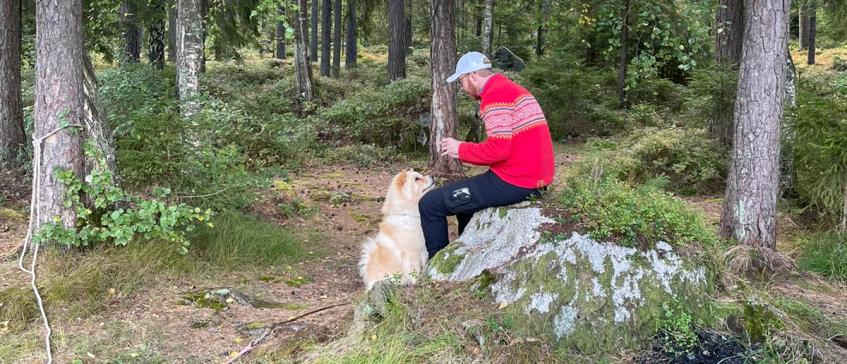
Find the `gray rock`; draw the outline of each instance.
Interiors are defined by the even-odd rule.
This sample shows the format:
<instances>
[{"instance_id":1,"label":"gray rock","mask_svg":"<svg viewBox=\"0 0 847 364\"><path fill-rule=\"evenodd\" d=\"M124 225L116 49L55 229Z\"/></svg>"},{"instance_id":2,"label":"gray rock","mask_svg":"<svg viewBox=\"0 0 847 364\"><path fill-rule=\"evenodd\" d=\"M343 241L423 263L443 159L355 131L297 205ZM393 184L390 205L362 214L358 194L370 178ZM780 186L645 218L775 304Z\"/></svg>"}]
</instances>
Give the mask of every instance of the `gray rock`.
<instances>
[{"instance_id":1,"label":"gray rock","mask_svg":"<svg viewBox=\"0 0 847 364\"><path fill-rule=\"evenodd\" d=\"M492 55L492 65L493 67L505 70L519 72L526 68L526 62L520 57L515 54L509 49L505 47L499 47Z\"/></svg>"}]
</instances>

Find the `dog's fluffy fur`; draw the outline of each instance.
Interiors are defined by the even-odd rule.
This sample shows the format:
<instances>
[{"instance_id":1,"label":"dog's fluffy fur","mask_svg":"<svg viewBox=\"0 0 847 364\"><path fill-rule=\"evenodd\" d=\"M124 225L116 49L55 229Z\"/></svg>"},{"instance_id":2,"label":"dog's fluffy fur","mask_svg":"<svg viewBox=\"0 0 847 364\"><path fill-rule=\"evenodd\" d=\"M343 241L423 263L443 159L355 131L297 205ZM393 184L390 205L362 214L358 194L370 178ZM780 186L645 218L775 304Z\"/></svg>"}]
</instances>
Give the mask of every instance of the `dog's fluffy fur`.
<instances>
[{"instance_id":1,"label":"dog's fluffy fur","mask_svg":"<svg viewBox=\"0 0 847 364\"><path fill-rule=\"evenodd\" d=\"M433 187L434 183L431 177L422 175L411 169L401 172L395 176L390 184L382 209L383 219L379 226L379 231L376 236L365 241L362 247L362 254L359 264L359 271L364 283L366 290L370 290L375 282L398 274L404 284L415 283L415 273L419 272L428 259L418 208L418 203L421 197Z\"/></svg>"}]
</instances>

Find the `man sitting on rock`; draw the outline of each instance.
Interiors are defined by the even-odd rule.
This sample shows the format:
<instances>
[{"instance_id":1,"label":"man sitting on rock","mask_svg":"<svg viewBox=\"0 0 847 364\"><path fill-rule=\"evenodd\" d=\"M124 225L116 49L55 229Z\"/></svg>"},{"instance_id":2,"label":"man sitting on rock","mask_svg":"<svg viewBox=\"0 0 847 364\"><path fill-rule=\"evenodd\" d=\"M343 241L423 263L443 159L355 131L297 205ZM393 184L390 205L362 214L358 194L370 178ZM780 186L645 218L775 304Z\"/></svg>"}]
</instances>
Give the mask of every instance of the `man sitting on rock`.
<instances>
[{"instance_id":1,"label":"man sitting on rock","mask_svg":"<svg viewBox=\"0 0 847 364\"><path fill-rule=\"evenodd\" d=\"M442 154L469 164L490 166L489 170L485 173L449 184L429 192L418 203L426 246L430 259L448 244L447 216L457 215L459 235L461 234L475 212L487 208L512 204L527 200L552 182L554 174L554 157L551 137L543 111L532 94L503 75L492 71L490 60L480 52L468 52L459 59L454 73L445 81L452 82L459 80L464 92L481 103L479 113L486 127L487 139L480 143L464 142L451 138L443 139L441 145Z\"/></svg>"}]
</instances>

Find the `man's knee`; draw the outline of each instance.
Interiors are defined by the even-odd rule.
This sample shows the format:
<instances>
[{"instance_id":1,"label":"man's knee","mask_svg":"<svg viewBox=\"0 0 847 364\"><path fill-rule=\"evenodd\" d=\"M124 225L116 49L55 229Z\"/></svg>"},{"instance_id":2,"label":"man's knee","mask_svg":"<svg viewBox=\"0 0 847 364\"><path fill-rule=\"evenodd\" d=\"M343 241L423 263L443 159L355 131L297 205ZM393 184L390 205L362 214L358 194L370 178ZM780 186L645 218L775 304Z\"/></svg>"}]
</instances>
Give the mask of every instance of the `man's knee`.
<instances>
[{"instance_id":1,"label":"man's knee","mask_svg":"<svg viewBox=\"0 0 847 364\"><path fill-rule=\"evenodd\" d=\"M419 211L422 216L426 215L428 216L434 214L438 209L439 199L440 195L437 190L424 194L418 203L418 207Z\"/></svg>"}]
</instances>

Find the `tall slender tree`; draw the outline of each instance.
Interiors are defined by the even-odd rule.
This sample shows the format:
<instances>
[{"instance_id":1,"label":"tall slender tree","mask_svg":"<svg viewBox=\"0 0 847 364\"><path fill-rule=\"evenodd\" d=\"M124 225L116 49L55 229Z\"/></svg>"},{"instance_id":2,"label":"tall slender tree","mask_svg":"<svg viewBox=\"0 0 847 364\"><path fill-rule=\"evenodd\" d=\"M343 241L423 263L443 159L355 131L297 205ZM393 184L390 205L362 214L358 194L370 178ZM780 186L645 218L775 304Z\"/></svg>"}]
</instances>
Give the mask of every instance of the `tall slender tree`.
<instances>
[{"instance_id":1,"label":"tall slender tree","mask_svg":"<svg viewBox=\"0 0 847 364\"><path fill-rule=\"evenodd\" d=\"M154 0L150 2L150 13L153 17L148 28L149 42L148 58L150 63L156 68L163 69L165 58L165 16L167 16L166 8L167 6L166 0Z\"/></svg>"},{"instance_id":2,"label":"tall slender tree","mask_svg":"<svg viewBox=\"0 0 847 364\"><path fill-rule=\"evenodd\" d=\"M799 0L798 3L798 41L800 50L807 49L808 36L809 26L809 12L807 8L807 0Z\"/></svg>"},{"instance_id":3,"label":"tall slender tree","mask_svg":"<svg viewBox=\"0 0 847 364\"><path fill-rule=\"evenodd\" d=\"M431 50L432 94L429 148L430 152L429 167L433 174L442 176L461 174L462 166L460 161L445 156L441 156L440 147L442 139L446 137L456 137L458 124L456 95L457 89L455 84L446 82L447 77L452 73L456 63L456 43L454 31L455 15L455 4L453 0L433 0L431 4Z\"/></svg>"},{"instance_id":4,"label":"tall slender tree","mask_svg":"<svg viewBox=\"0 0 847 364\"><path fill-rule=\"evenodd\" d=\"M121 24L123 28L124 51L122 56L124 61L135 63L139 62L140 58L140 53L142 41L142 34L141 29L138 24L138 19L135 8L132 2L125 0L119 8Z\"/></svg>"},{"instance_id":5,"label":"tall slender tree","mask_svg":"<svg viewBox=\"0 0 847 364\"><path fill-rule=\"evenodd\" d=\"M736 72L741 59L744 30L745 12L745 5L742 1L730 0L720 0L718 6L716 14L715 56L717 64L724 70L732 74ZM728 87L719 89L715 97L718 109L714 112L708 126L708 130L711 137L724 147L729 148L733 140L734 127L733 120L736 95L732 92L723 92L727 88L734 91L734 85L728 85Z\"/></svg>"},{"instance_id":6,"label":"tall slender tree","mask_svg":"<svg viewBox=\"0 0 847 364\"><path fill-rule=\"evenodd\" d=\"M318 36L319 28L318 30L319 18L319 0L311 0L311 40L309 43L309 57L311 62L318 62Z\"/></svg>"},{"instance_id":7,"label":"tall slender tree","mask_svg":"<svg viewBox=\"0 0 847 364\"><path fill-rule=\"evenodd\" d=\"M21 0L15 1L7 0L0 4L0 53L0 169L17 163L20 155L24 152L25 140L22 111L21 80L21 4Z\"/></svg>"},{"instance_id":8,"label":"tall slender tree","mask_svg":"<svg viewBox=\"0 0 847 364\"><path fill-rule=\"evenodd\" d=\"M177 83L182 115L186 117L194 116L199 110L199 104L196 99L199 89L199 75L202 67L203 49L202 39L203 35L203 24L201 12L201 0L178 0L178 14L177 41L179 46L177 68Z\"/></svg>"},{"instance_id":9,"label":"tall slender tree","mask_svg":"<svg viewBox=\"0 0 847 364\"><path fill-rule=\"evenodd\" d=\"M808 0L808 5L807 9L808 13L808 34L807 45L808 49L807 64L810 65L814 65L816 62L815 56L816 48L817 22L817 7L816 0Z\"/></svg>"},{"instance_id":10,"label":"tall slender tree","mask_svg":"<svg viewBox=\"0 0 847 364\"><path fill-rule=\"evenodd\" d=\"M176 40L177 16L177 7L175 1L169 1L168 6L168 61L172 62L176 62L177 46Z\"/></svg>"},{"instance_id":11,"label":"tall slender tree","mask_svg":"<svg viewBox=\"0 0 847 364\"><path fill-rule=\"evenodd\" d=\"M298 92L298 96L295 101L299 104L301 100L310 100L314 98L315 94L314 84L305 39L305 30L308 25L306 24L307 0L299 0L298 10L293 18L295 43L294 57L296 80L296 85Z\"/></svg>"},{"instance_id":12,"label":"tall slender tree","mask_svg":"<svg viewBox=\"0 0 847 364\"><path fill-rule=\"evenodd\" d=\"M276 58L281 60L286 58L286 32L285 23L281 20L277 20L276 25L276 31L275 35L276 41ZM279 16L285 16L285 7L281 5L277 8Z\"/></svg>"},{"instance_id":13,"label":"tall slender tree","mask_svg":"<svg viewBox=\"0 0 847 364\"><path fill-rule=\"evenodd\" d=\"M483 18L481 35L482 41L481 40L482 53L483 53L489 56L491 55L491 32L492 28L493 8L494 0L485 0L485 5Z\"/></svg>"},{"instance_id":14,"label":"tall slender tree","mask_svg":"<svg viewBox=\"0 0 847 364\"><path fill-rule=\"evenodd\" d=\"M70 171L80 178L83 172L82 133L84 100L82 0L38 0L36 4L36 88L33 135L36 140L33 157L33 200L31 216L31 233L39 230L43 225L57 222L69 228L74 227L76 222L76 210L64 204L67 187L58 180L57 175L60 170Z\"/></svg>"},{"instance_id":15,"label":"tall slender tree","mask_svg":"<svg viewBox=\"0 0 847 364\"><path fill-rule=\"evenodd\" d=\"M341 44L342 40L342 0L333 0L334 6L334 22L333 44L332 67L331 71L332 77L336 78L340 77Z\"/></svg>"},{"instance_id":16,"label":"tall slender tree","mask_svg":"<svg viewBox=\"0 0 847 364\"><path fill-rule=\"evenodd\" d=\"M405 0L406 9L405 16L403 37L404 41L404 49L406 55L411 55L413 51L413 37L412 20L413 6L414 4L412 0Z\"/></svg>"},{"instance_id":17,"label":"tall slender tree","mask_svg":"<svg viewBox=\"0 0 847 364\"><path fill-rule=\"evenodd\" d=\"M355 0L348 0L347 29L346 37L347 41L346 48L346 55L345 68L352 68L356 66L357 56L357 28Z\"/></svg>"},{"instance_id":18,"label":"tall slender tree","mask_svg":"<svg viewBox=\"0 0 847 364\"><path fill-rule=\"evenodd\" d=\"M745 29L738 83L738 97L735 108L735 129L731 160L721 220L721 234L724 238L733 239L739 243L762 248L776 249L776 205L778 188L780 139L779 132L783 111L786 53L784 47L773 47L774 44L785 45L787 35L786 26L790 0L760 0L747 3L750 7L745 8Z\"/></svg>"},{"instance_id":19,"label":"tall slender tree","mask_svg":"<svg viewBox=\"0 0 847 364\"><path fill-rule=\"evenodd\" d=\"M388 0L389 43L388 50L388 70L389 80L392 82L406 77L405 56L403 30L405 26L404 5L404 0Z\"/></svg>"},{"instance_id":20,"label":"tall slender tree","mask_svg":"<svg viewBox=\"0 0 847 364\"><path fill-rule=\"evenodd\" d=\"M629 61L628 57L629 35L629 24L630 0L624 0L621 9L621 28L620 41L619 56L618 87L619 105L622 109L626 104L626 82L627 68Z\"/></svg>"},{"instance_id":21,"label":"tall slender tree","mask_svg":"<svg viewBox=\"0 0 847 364\"><path fill-rule=\"evenodd\" d=\"M535 51L536 55L541 56L544 52L544 38L545 26L549 18L550 8L550 0L541 0L539 5L540 7L540 16L539 23L537 29L537 37Z\"/></svg>"},{"instance_id":22,"label":"tall slender tree","mask_svg":"<svg viewBox=\"0 0 847 364\"><path fill-rule=\"evenodd\" d=\"M320 70L321 76L330 76L331 60L330 56L331 46L332 12L332 0L323 0L322 4L321 45Z\"/></svg>"}]
</instances>

